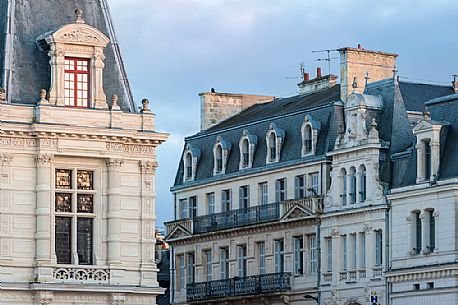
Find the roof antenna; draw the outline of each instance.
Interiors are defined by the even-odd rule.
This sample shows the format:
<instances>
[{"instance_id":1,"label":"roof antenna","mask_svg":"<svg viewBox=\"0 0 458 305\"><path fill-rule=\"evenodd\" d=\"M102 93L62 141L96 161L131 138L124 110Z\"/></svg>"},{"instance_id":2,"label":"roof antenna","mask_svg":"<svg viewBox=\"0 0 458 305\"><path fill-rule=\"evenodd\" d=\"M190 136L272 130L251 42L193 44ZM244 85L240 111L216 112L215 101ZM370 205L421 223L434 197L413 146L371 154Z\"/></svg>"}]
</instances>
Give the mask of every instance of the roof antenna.
<instances>
[{"instance_id":1,"label":"roof antenna","mask_svg":"<svg viewBox=\"0 0 458 305\"><path fill-rule=\"evenodd\" d=\"M84 24L85 22L83 18L82 19L83 14L83 10L82 10L78 8L78 9L75 10L76 19L76 23L79 24Z\"/></svg>"},{"instance_id":2,"label":"roof antenna","mask_svg":"<svg viewBox=\"0 0 458 305\"><path fill-rule=\"evenodd\" d=\"M331 60L336 59L338 59L338 57L335 57L331 58L330 56L330 52L338 52L338 50L334 49L327 49L323 50L316 50L311 52L314 53L322 53L326 52L327 53L327 57L325 58L320 58L315 61L327 61L328 63L328 74L331 74Z\"/></svg>"},{"instance_id":3,"label":"roof antenna","mask_svg":"<svg viewBox=\"0 0 458 305\"><path fill-rule=\"evenodd\" d=\"M300 76L296 77L285 77L285 79L302 79L304 78L305 70L305 62L301 62L300 65Z\"/></svg>"},{"instance_id":4,"label":"roof antenna","mask_svg":"<svg viewBox=\"0 0 458 305\"><path fill-rule=\"evenodd\" d=\"M397 77L396 76L398 71L397 68L397 67L395 64L392 71L393 73L393 79L395 79L396 81Z\"/></svg>"}]
</instances>

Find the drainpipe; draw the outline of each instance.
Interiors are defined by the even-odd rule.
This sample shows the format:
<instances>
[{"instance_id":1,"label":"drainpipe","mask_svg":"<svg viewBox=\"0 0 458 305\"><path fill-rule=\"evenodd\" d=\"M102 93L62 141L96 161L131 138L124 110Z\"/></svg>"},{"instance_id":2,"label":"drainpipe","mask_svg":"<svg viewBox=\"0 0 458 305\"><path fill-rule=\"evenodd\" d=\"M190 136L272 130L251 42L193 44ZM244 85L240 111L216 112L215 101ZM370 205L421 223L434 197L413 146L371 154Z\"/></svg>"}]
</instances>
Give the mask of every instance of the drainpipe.
<instances>
[{"instance_id":1,"label":"drainpipe","mask_svg":"<svg viewBox=\"0 0 458 305\"><path fill-rule=\"evenodd\" d=\"M317 268L317 278L318 298L318 305L322 304L321 303L321 288L320 290L321 281L321 235L320 237L321 231L321 221L320 214L318 214L317 233L317 246L318 254L317 252L318 257Z\"/></svg>"},{"instance_id":2,"label":"drainpipe","mask_svg":"<svg viewBox=\"0 0 458 305\"><path fill-rule=\"evenodd\" d=\"M385 240L386 238L385 245L385 272L389 271L390 269L390 218L391 208L390 203L387 198L384 194L384 199L386 203L388 208L385 211L385 229L386 235ZM390 299L391 285L387 280L385 275L385 289L386 293L385 304L388 305L390 304Z\"/></svg>"},{"instance_id":3,"label":"drainpipe","mask_svg":"<svg viewBox=\"0 0 458 305\"><path fill-rule=\"evenodd\" d=\"M170 255L170 282L169 286L170 290L170 304L172 304L174 303L175 293L175 261L174 248L171 244L170 246L170 251L169 249Z\"/></svg>"}]
</instances>

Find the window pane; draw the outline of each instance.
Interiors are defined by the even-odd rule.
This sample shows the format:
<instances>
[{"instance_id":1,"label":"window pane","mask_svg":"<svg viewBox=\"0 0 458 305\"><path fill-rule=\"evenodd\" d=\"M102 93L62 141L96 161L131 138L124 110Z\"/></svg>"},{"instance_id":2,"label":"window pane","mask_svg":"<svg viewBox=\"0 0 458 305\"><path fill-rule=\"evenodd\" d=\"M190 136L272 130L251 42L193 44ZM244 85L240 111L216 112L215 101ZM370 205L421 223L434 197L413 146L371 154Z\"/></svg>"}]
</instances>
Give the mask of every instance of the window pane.
<instances>
[{"instance_id":1,"label":"window pane","mask_svg":"<svg viewBox=\"0 0 458 305\"><path fill-rule=\"evenodd\" d=\"M68 213L72 212L71 203L71 194L60 193L56 193L55 196L55 211L58 212Z\"/></svg>"},{"instance_id":2,"label":"window pane","mask_svg":"<svg viewBox=\"0 0 458 305\"><path fill-rule=\"evenodd\" d=\"M71 218L60 217L56 217L55 222L55 243L57 262L59 264L71 264Z\"/></svg>"},{"instance_id":3,"label":"window pane","mask_svg":"<svg viewBox=\"0 0 458 305\"><path fill-rule=\"evenodd\" d=\"M93 172L91 171L78 171L77 174L77 186L78 190L93 190Z\"/></svg>"},{"instance_id":4,"label":"window pane","mask_svg":"<svg viewBox=\"0 0 458 305\"><path fill-rule=\"evenodd\" d=\"M78 194L77 197L77 212L80 213L93 213L93 195L91 194Z\"/></svg>"},{"instance_id":5,"label":"window pane","mask_svg":"<svg viewBox=\"0 0 458 305\"><path fill-rule=\"evenodd\" d=\"M78 218L77 223L77 243L78 261L80 265L91 265L92 263L92 229L93 231L92 224L93 219Z\"/></svg>"},{"instance_id":6,"label":"window pane","mask_svg":"<svg viewBox=\"0 0 458 305\"><path fill-rule=\"evenodd\" d=\"M55 179L56 179L55 183L55 187L61 189L70 189L71 187L71 175L72 171L70 170L56 170L55 173Z\"/></svg>"}]
</instances>

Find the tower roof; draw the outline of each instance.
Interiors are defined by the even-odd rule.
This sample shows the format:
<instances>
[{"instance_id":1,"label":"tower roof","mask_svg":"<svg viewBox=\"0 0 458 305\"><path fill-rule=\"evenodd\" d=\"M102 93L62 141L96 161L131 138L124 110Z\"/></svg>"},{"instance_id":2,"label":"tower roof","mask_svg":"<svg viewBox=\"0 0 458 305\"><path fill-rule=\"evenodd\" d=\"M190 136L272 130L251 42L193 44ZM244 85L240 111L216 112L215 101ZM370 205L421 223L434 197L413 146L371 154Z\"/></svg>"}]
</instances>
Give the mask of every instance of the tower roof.
<instances>
[{"instance_id":1,"label":"tower roof","mask_svg":"<svg viewBox=\"0 0 458 305\"><path fill-rule=\"evenodd\" d=\"M76 19L75 10L80 8L84 13L84 19L86 23L98 29L109 38L110 42L105 50L104 89L107 96L116 94L122 103L124 111L136 111L129 84L117 42L106 0L59 0L53 1L31 0L14 1L0 0L0 48L1 52L0 65L0 86L6 88L8 101L15 103L36 103L41 88L48 90L50 86L50 72L49 57L46 51L40 50L37 44L37 38L46 33L53 31L67 24L74 23Z\"/></svg>"}]
</instances>

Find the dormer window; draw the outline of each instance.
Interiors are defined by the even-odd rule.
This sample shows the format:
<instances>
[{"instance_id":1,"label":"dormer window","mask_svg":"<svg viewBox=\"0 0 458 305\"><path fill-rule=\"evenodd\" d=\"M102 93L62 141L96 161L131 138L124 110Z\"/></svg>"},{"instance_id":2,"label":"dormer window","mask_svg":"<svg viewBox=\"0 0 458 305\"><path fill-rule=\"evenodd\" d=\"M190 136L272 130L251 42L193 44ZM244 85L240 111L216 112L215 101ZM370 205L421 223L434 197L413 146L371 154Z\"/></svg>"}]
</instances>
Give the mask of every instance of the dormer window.
<instances>
[{"instance_id":1,"label":"dormer window","mask_svg":"<svg viewBox=\"0 0 458 305\"><path fill-rule=\"evenodd\" d=\"M183 155L184 171L184 175L183 177L185 182L188 181L192 181L195 179L197 168L198 163L200 158L200 154L201 154L199 149L195 148L190 144L187 144Z\"/></svg>"},{"instance_id":2,"label":"dormer window","mask_svg":"<svg viewBox=\"0 0 458 305\"><path fill-rule=\"evenodd\" d=\"M283 142L283 141L285 134L284 130L283 130L279 128L273 123L272 122L266 136L267 150L266 163L270 163L279 162L280 160L280 155Z\"/></svg>"},{"instance_id":3,"label":"dormer window","mask_svg":"<svg viewBox=\"0 0 458 305\"><path fill-rule=\"evenodd\" d=\"M316 146L319 132L321 128L320 122L313 120L310 115L306 115L303 122L301 130L303 143L302 146L302 157L310 155L314 155L316 152Z\"/></svg>"},{"instance_id":4,"label":"dormer window","mask_svg":"<svg viewBox=\"0 0 458 305\"><path fill-rule=\"evenodd\" d=\"M257 137L254 135L250 135L248 131L244 130L241 138L239 143L240 153L240 158L239 169L250 168L252 167L254 157L254 153L256 148L257 142Z\"/></svg>"},{"instance_id":5,"label":"dormer window","mask_svg":"<svg viewBox=\"0 0 458 305\"><path fill-rule=\"evenodd\" d=\"M220 136L218 136L213 150L214 156L214 175L223 174L226 172L226 168L230 151L231 149L231 143L229 142L224 141Z\"/></svg>"},{"instance_id":6,"label":"dormer window","mask_svg":"<svg viewBox=\"0 0 458 305\"><path fill-rule=\"evenodd\" d=\"M430 180L431 176L431 150L430 139L422 140L424 149L423 155L424 161L424 166L425 178L426 180Z\"/></svg>"},{"instance_id":7,"label":"dormer window","mask_svg":"<svg viewBox=\"0 0 458 305\"><path fill-rule=\"evenodd\" d=\"M65 106L74 107L88 107L89 93L89 66L90 60L82 58L76 58L66 57L65 60L64 88L65 92L64 98L65 102Z\"/></svg>"}]
</instances>

